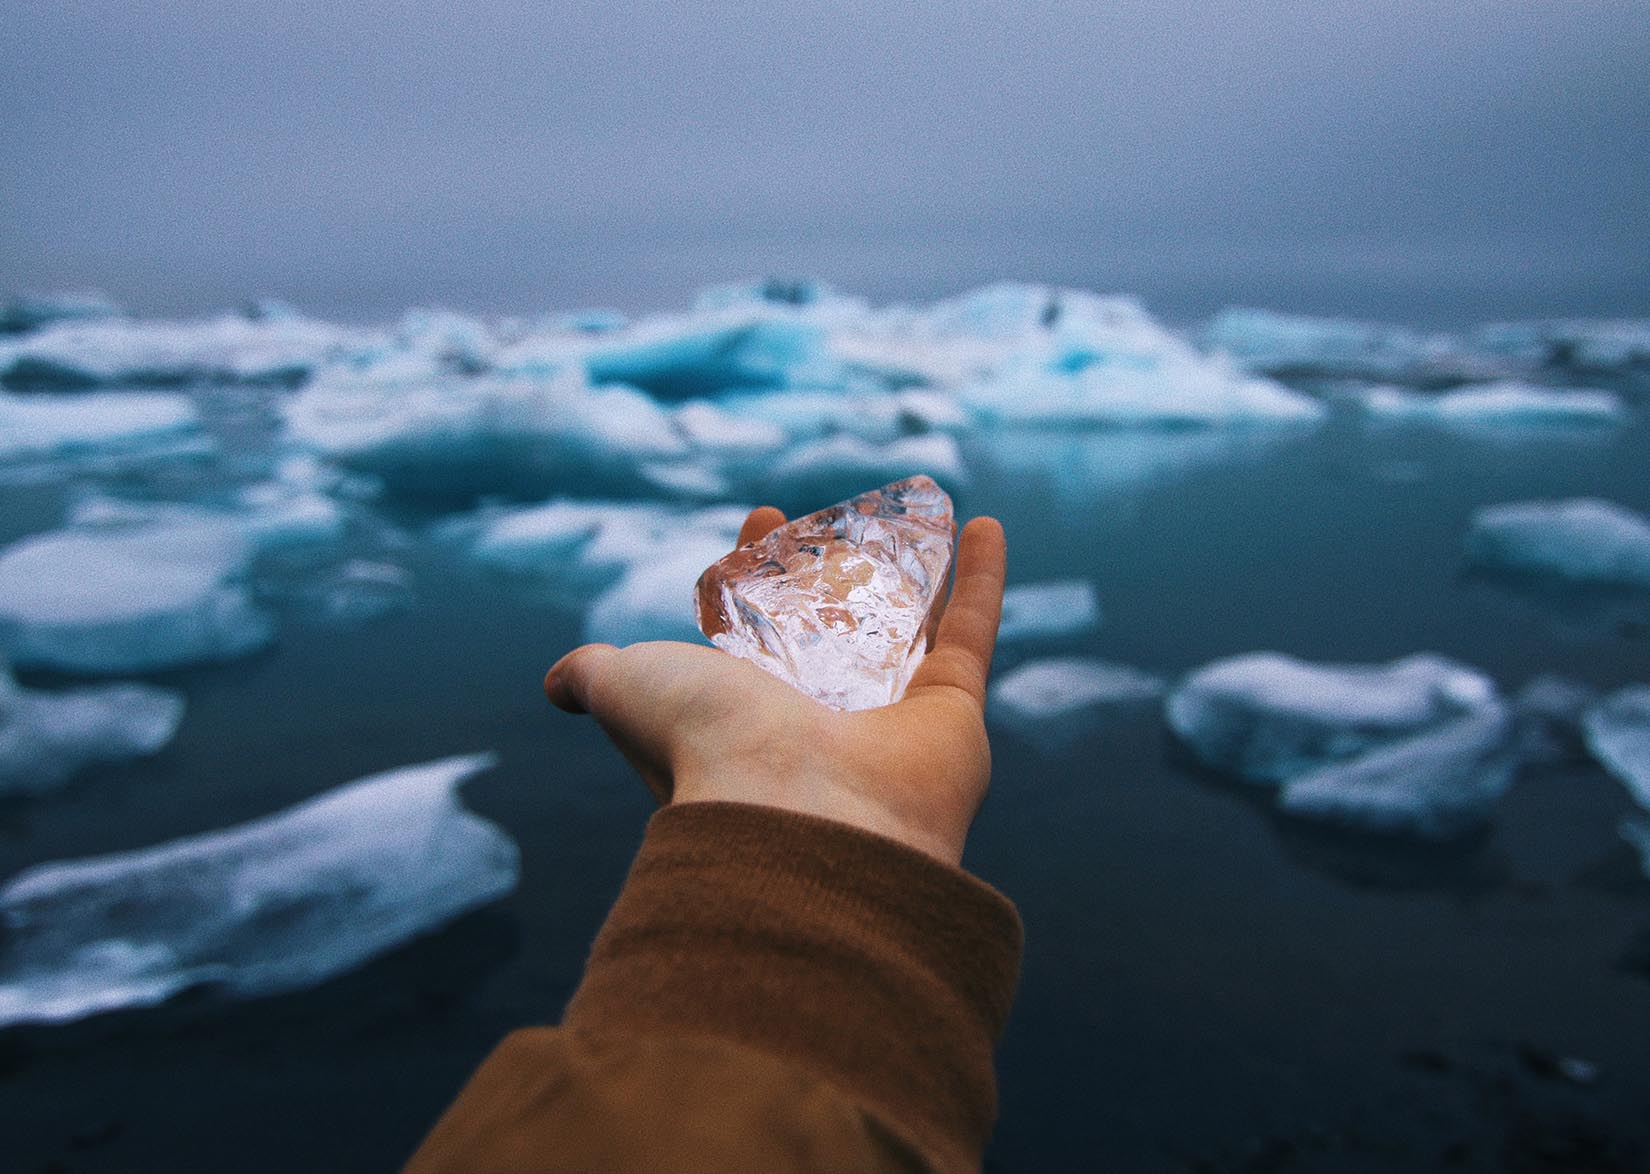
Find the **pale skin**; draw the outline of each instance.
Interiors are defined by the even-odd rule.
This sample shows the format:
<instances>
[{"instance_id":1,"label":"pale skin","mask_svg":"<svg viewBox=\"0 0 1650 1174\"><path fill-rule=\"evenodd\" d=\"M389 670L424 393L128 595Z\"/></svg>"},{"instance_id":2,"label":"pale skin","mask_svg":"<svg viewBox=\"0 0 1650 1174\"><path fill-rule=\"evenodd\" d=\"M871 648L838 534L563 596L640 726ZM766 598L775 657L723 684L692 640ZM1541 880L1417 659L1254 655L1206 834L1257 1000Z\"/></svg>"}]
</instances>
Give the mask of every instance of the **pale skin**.
<instances>
[{"instance_id":1,"label":"pale skin","mask_svg":"<svg viewBox=\"0 0 1650 1174\"><path fill-rule=\"evenodd\" d=\"M960 531L950 600L939 612L928 652L899 703L871 710L841 713L822 705L757 667L713 648L676 642L581 646L562 657L548 672L544 686L549 699L565 712L591 714L662 803L726 801L775 807L833 820L890 838L951 864L960 863L967 832L990 783L990 752L984 721L985 689L1000 616L1006 561L1005 539L998 521L976 517ZM786 520L777 508L761 507L748 516L737 541L753 542Z\"/></svg>"}]
</instances>

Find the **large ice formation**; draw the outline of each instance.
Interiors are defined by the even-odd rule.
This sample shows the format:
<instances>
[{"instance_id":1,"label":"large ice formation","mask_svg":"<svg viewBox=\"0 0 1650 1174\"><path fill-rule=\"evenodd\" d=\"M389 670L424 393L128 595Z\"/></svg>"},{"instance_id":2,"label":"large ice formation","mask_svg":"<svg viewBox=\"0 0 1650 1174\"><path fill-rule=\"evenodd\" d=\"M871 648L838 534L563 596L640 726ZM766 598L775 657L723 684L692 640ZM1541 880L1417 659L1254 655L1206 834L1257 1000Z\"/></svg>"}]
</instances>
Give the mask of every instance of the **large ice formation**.
<instances>
[{"instance_id":1,"label":"large ice formation","mask_svg":"<svg viewBox=\"0 0 1650 1174\"><path fill-rule=\"evenodd\" d=\"M53 691L27 689L18 685L0 661L0 798L39 795L58 789L88 766L155 754L171 741L186 705L180 693L147 685L123 684Z\"/></svg>"},{"instance_id":2,"label":"large ice formation","mask_svg":"<svg viewBox=\"0 0 1650 1174\"><path fill-rule=\"evenodd\" d=\"M1418 654L1384 665L1318 665L1267 651L1220 660L1191 674L1166 699L1167 722L1206 765L1250 781L1275 784L1320 766L1343 760L1485 710L1497 702L1493 682L1474 670L1431 654Z\"/></svg>"},{"instance_id":3,"label":"large ice formation","mask_svg":"<svg viewBox=\"0 0 1650 1174\"><path fill-rule=\"evenodd\" d=\"M1581 582L1650 588L1650 520L1609 501L1583 498L1559 501L1512 503L1482 508L1474 513L1466 542L1467 559L1474 565L1497 571L1535 574Z\"/></svg>"},{"instance_id":4,"label":"large ice formation","mask_svg":"<svg viewBox=\"0 0 1650 1174\"><path fill-rule=\"evenodd\" d=\"M127 1007L152 1006L189 987L205 986L244 999L314 986L514 890L519 856L514 841L496 826L461 807L458 784L493 765L493 756L482 754L408 766L356 781L264 819L127 853L40 865L23 871L0 889L0 1023L61 1022Z\"/></svg>"},{"instance_id":5,"label":"large ice formation","mask_svg":"<svg viewBox=\"0 0 1650 1174\"><path fill-rule=\"evenodd\" d=\"M157 393L92 393L69 395L18 395L0 392L0 463L61 457L130 453L197 434L201 423L192 402L180 395Z\"/></svg>"},{"instance_id":6,"label":"large ice formation","mask_svg":"<svg viewBox=\"0 0 1650 1174\"><path fill-rule=\"evenodd\" d=\"M26 295L13 298L0 309L0 335L25 333L55 323L77 321L90 321L118 316L121 310L106 295L95 292L68 293L46 295Z\"/></svg>"},{"instance_id":7,"label":"large ice formation","mask_svg":"<svg viewBox=\"0 0 1650 1174\"><path fill-rule=\"evenodd\" d=\"M1621 398L1612 392L1597 390L1556 389L1525 383L1507 381L1439 394L1408 392L1393 388L1374 388L1363 393L1358 401L1363 411L1379 419L1423 423L1468 432L1491 428L1622 424L1628 416Z\"/></svg>"},{"instance_id":8,"label":"large ice formation","mask_svg":"<svg viewBox=\"0 0 1650 1174\"><path fill-rule=\"evenodd\" d=\"M1583 729L1589 749L1608 770L1623 782L1640 806L1650 813L1650 686L1637 685L1624 688L1608 696L1588 710L1583 720Z\"/></svg>"}]
</instances>

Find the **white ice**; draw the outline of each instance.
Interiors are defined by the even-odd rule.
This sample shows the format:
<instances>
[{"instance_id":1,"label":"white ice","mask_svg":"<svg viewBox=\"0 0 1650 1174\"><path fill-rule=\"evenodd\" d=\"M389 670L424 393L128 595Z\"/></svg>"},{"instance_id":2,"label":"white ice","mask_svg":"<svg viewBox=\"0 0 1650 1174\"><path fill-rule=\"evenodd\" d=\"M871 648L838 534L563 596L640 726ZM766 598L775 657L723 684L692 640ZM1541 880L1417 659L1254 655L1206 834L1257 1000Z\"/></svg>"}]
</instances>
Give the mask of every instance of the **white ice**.
<instances>
[{"instance_id":1,"label":"white ice","mask_svg":"<svg viewBox=\"0 0 1650 1174\"><path fill-rule=\"evenodd\" d=\"M1366 832L1441 841L1468 835L1487 826L1502 795L1511 786L1518 764L1513 720L1503 705L1493 704L1444 725L1397 742L1376 747L1350 760L1330 762L1287 780L1278 797L1280 808L1288 814Z\"/></svg>"},{"instance_id":2,"label":"white ice","mask_svg":"<svg viewBox=\"0 0 1650 1174\"><path fill-rule=\"evenodd\" d=\"M75 506L68 527L25 538L0 551L0 647L16 665L97 674L136 672L235 658L267 645L275 636L273 618L254 601L248 580L256 556L273 550L330 543L344 532L343 514L331 500L301 485L271 482L251 486L223 508L91 497Z\"/></svg>"},{"instance_id":3,"label":"white ice","mask_svg":"<svg viewBox=\"0 0 1650 1174\"><path fill-rule=\"evenodd\" d=\"M760 480L756 492L765 499L793 511L812 512L863 491L867 488L924 473L952 492L967 485L969 477L958 443L952 435L935 433L908 437L879 445L846 434L800 444L772 463Z\"/></svg>"},{"instance_id":4,"label":"white ice","mask_svg":"<svg viewBox=\"0 0 1650 1174\"><path fill-rule=\"evenodd\" d=\"M194 406L185 396L156 393L37 394L17 395L0 392L0 463L93 454L128 453L199 434L200 420Z\"/></svg>"},{"instance_id":5,"label":"white ice","mask_svg":"<svg viewBox=\"0 0 1650 1174\"><path fill-rule=\"evenodd\" d=\"M1314 664L1264 651L1218 661L1191 674L1168 697L1165 709L1170 726L1208 766L1250 781L1272 784L1496 706L1494 683L1473 669L1430 654L1419 654L1383 665Z\"/></svg>"},{"instance_id":6,"label":"white ice","mask_svg":"<svg viewBox=\"0 0 1650 1174\"><path fill-rule=\"evenodd\" d=\"M989 688L989 703L995 716L1026 723L1049 721L1101 706L1146 701L1160 696L1165 686L1162 679L1132 667L1090 658L1050 658L1031 661L999 676Z\"/></svg>"},{"instance_id":7,"label":"white ice","mask_svg":"<svg viewBox=\"0 0 1650 1174\"><path fill-rule=\"evenodd\" d=\"M1623 782L1638 804L1650 814L1650 686L1636 685L1624 688L1608 696L1588 710L1583 719L1584 736L1591 752L1612 774Z\"/></svg>"},{"instance_id":8,"label":"white ice","mask_svg":"<svg viewBox=\"0 0 1650 1174\"><path fill-rule=\"evenodd\" d=\"M1514 360L1521 365L1567 368L1580 371L1599 372L1625 371L1650 364L1650 319L1624 320L1555 320L1488 324L1473 333L1473 344L1482 351Z\"/></svg>"},{"instance_id":9,"label":"white ice","mask_svg":"<svg viewBox=\"0 0 1650 1174\"><path fill-rule=\"evenodd\" d=\"M1481 508L1474 513L1466 540L1466 555L1471 564L1494 570L1545 575L1580 582L1650 588L1650 520L1611 502L1595 499L1573 499L1560 501L1512 503Z\"/></svg>"},{"instance_id":10,"label":"white ice","mask_svg":"<svg viewBox=\"0 0 1650 1174\"><path fill-rule=\"evenodd\" d=\"M185 703L180 693L147 685L123 684L51 691L27 689L17 685L4 665L0 662L0 798L41 795L60 788L90 765L153 755L170 742L184 713Z\"/></svg>"},{"instance_id":11,"label":"white ice","mask_svg":"<svg viewBox=\"0 0 1650 1174\"><path fill-rule=\"evenodd\" d=\"M1004 591L998 638L1000 645L1035 638L1071 636L1083 633L1098 627L1101 617L1098 599L1093 585L1085 580L1061 580L1012 586Z\"/></svg>"},{"instance_id":12,"label":"white ice","mask_svg":"<svg viewBox=\"0 0 1650 1174\"><path fill-rule=\"evenodd\" d=\"M1249 369L1266 372L1304 372L1372 378L1398 378L1428 371L1457 369L1466 361L1453 341L1441 336L1429 336L1406 327L1370 322L1279 313L1266 310L1233 308L1220 312L1204 331L1203 343L1212 350L1224 352Z\"/></svg>"},{"instance_id":13,"label":"white ice","mask_svg":"<svg viewBox=\"0 0 1650 1174\"><path fill-rule=\"evenodd\" d=\"M1269 381L1238 373L1217 361L1176 353L1147 366L1101 363L1070 372L1041 370L1011 372L968 385L959 392L962 402L986 423L1061 427L1164 428L1307 424L1320 420L1327 414L1322 402Z\"/></svg>"},{"instance_id":14,"label":"white ice","mask_svg":"<svg viewBox=\"0 0 1650 1174\"><path fill-rule=\"evenodd\" d=\"M175 322L116 318L54 324L0 345L0 382L7 386L48 389L122 385L174 385L190 383L298 383L327 362L349 353L361 340L363 333L285 313L254 315L226 315L213 319Z\"/></svg>"},{"instance_id":15,"label":"white ice","mask_svg":"<svg viewBox=\"0 0 1650 1174\"><path fill-rule=\"evenodd\" d=\"M154 1005L187 988L206 985L233 997L250 998L314 986L514 890L518 875L518 850L508 834L462 807L456 792L463 780L494 765L492 755L480 754L405 767L353 782L264 819L131 852L41 865L15 876L0 892L0 1024L64 1022L122 1008Z\"/></svg>"},{"instance_id":16,"label":"white ice","mask_svg":"<svg viewBox=\"0 0 1650 1174\"><path fill-rule=\"evenodd\" d=\"M90 291L19 296L0 308L0 335L32 331L57 322L88 321L115 317L120 314L120 308L104 294Z\"/></svg>"},{"instance_id":17,"label":"white ice","mask_svg":"<svg viewBox=\"0 0 1650 1174\"><path fill-rule=\"evenodd\" d=\"M1613 425L1625 422L1628 417L1623 401L1612 392L1596 390L1554 389L1531 384L1507 381L1440 394L1414 393L1386 387L1369 389L1357 398L1362 411L1380 419L1430 424L1470 432L1485 428L1597 425Z\"/></svg>"}]
</instances>

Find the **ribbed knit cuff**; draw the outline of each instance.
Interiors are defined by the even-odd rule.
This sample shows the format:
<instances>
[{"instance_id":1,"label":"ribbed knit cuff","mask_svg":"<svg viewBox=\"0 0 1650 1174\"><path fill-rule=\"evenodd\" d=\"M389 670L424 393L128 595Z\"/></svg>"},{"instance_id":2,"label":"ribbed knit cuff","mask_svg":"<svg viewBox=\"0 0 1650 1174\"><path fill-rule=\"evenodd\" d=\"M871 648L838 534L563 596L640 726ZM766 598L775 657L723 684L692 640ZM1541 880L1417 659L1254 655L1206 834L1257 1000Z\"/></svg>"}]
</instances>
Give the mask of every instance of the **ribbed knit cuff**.
<instances>
[{"instance_id":1,"label":"ribbed knit cuff","mask_svg":"<svg viewBox=\"0 0 1650 1174\"><path fill-rule=\"evenodd\" d=\"M583 982L567 1009L564 1025L588 1032L677 1032L722 1037L769 1052L829 1080L950 1169L977 1167L996 1112L992 1051L1006 1019L1017 976L1022 936L1020 920L1007 898L968 874L894 841L835 822L768 807L729 803L687 803L665 807L654 816L624 889L595 944Z\"/></svg>"}]
</instances>

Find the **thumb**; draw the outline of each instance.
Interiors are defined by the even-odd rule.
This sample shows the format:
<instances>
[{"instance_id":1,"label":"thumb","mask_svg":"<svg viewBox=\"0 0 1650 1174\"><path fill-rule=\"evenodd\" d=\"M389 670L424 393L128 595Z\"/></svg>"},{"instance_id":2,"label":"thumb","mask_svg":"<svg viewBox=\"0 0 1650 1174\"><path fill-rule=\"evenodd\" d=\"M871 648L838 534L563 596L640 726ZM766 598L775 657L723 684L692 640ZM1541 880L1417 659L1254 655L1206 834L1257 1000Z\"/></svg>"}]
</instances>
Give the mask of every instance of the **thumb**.
<instances>
[{"instance_id":1,"label":"thumb","mask_svg":"<svg viewBox=\"0 0 1650 1174\"><path fill-rule=\"evenodd\" d=\"M550 668L544 680L544 690L550 702L565 711L576 714L599 713L598 684L609 661L619 652L615 646L607 644L588 644L568 652Z\"/></svg>"}]
</instances>

